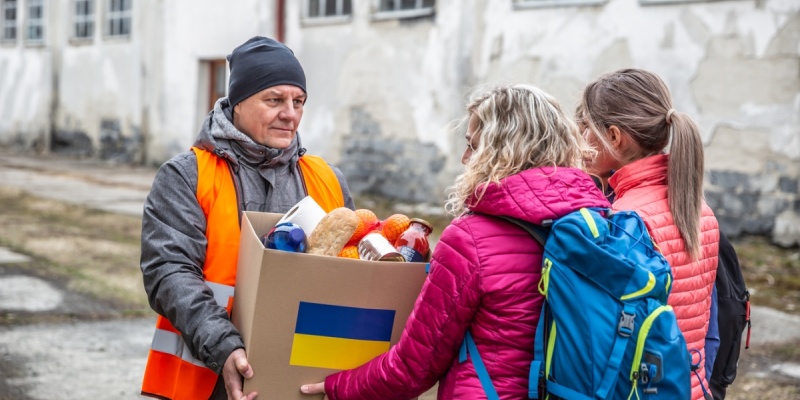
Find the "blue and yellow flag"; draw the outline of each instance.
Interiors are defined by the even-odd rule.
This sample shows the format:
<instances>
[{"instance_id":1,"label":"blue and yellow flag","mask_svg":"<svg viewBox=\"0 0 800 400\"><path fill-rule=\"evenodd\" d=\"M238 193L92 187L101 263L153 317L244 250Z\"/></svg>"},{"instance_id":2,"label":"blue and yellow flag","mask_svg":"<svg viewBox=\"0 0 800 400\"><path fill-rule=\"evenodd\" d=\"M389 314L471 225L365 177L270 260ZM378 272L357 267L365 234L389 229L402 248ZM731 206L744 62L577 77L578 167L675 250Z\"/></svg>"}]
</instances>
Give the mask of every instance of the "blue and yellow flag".
<instances>
[{"instance_id":1,"label":"blue and yellow flag","mask_svg":"<svg viewBox=\"0 0 800 400\"><path fill-rule=\"evenodd\" d=\"M305 302L300 301L290 360L290 365L337 369L348 369L356 367L387 351L390 347L390 342L396 310L370 309Z\"/></svg>"}]
</instances>

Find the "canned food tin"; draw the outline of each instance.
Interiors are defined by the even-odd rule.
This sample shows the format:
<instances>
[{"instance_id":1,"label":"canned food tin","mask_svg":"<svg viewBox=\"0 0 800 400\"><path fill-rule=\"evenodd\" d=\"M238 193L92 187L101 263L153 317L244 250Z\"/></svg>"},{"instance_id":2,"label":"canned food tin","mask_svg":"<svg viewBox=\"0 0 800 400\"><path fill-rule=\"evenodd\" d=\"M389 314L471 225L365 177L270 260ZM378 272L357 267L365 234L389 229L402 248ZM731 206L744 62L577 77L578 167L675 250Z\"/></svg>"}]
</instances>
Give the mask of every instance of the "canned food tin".
<instances>
[{"instance_id":1,"label":"canned food tin","mask_svg":"<svg viewBox=\"0 0 800 400\"><path fill-rule=\"evenodd\" d=\"M378 233L370 233L361 240L358 245L358 254L361 259L375 261L389 261L404 262L405 260L403 256L391 245L385 237Z\"/></svg>"}]
</instances>

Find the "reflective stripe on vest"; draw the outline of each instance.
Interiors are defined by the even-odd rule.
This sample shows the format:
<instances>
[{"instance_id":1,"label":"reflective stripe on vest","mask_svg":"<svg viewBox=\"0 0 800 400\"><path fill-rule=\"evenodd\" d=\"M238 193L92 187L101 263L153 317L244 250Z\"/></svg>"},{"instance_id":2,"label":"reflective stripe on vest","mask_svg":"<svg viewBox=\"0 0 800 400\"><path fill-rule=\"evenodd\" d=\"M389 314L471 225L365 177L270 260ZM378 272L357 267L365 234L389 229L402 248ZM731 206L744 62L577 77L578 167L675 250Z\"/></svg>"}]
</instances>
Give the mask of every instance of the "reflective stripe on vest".
<instances>
[{"instance_id":1,"label":"reflective stripe on vest","mask_svg":"<svg viewBox=\"0 0 800 400\"><path fill-rule=\"evenodd\" d=\"M172 355L180 358L185 361L195 365L199 367L206 368L204 363L193 357L188 347L179 333L173 331L157 328L151 346L151 350ZM230 311L231 306L234 293L234 287L219 284L212 282L206 281L206 283L213 292L216 302Z\"/></svg>"},{"instance_id":2,"label":"reflective stripe on vest","mask_svg":"<svg viewBox=\"0 0 800 400\"><path fill-rule=\"evenodd\" d=\"M148 358L141 394L153 397L171 399L205 399L210 397L216 384L218 374L205 366L203 362L193 357L190 350L179 333L166 318L158 316L155 331ZM216 303L225 308L230 315L233 303L234 287L205 280L205 284L211 289ZM192 385L180 385L181 382L188 383Z\"/></svg>"},{"instance_id":3,"label":"reflective stripe on vest","mask_svg":"<svg viewBox=\"0 0 800 400\"><path fill-rule=\"evenodd\" d=\"M205 368L205 364L193 357L188 347L185 343L180 335L166 330L156 329L151 346L151 350L164 353L178 357L185 361L200 367Z\"/></svg>"},{"instance_id":4,"label":"reflective stripe on vest","mask_svg":"<svg viewBox=\"0 0 800 400\"><path fill-rule=\"evenodd\" d=\"M235 286L224 285L209 281L205 281L206 285L211 289L214 294L214 297L218 305L220 305L226 308L230 315L233 298L235 290Z\"/></svg>"},{"instance_id":5,"label":"reflective stripe on vest","mask_svg":"<svg viewBox=\"0 0 800 400\"><path fill-rule=\"evenodd\" d=\"M197 158L198 171L197 200L206 217L207 224L205 233L207 240L206 256L203 271L205 282L214 294L216 302L227 309L229 315L232 309L240 235L238 199L230 169L226 161L210 152L196 148L192 148ZM146 366L141 394L166 399L206 399L210 397L219 377L212 370L205 367L203 362L194 358L179 333L165 317L157 316L156 330ZM334 172L320 157L304 156L298 161L307 193L326 211L344 206L343 193Z\"/></svg>"}]
</instances>

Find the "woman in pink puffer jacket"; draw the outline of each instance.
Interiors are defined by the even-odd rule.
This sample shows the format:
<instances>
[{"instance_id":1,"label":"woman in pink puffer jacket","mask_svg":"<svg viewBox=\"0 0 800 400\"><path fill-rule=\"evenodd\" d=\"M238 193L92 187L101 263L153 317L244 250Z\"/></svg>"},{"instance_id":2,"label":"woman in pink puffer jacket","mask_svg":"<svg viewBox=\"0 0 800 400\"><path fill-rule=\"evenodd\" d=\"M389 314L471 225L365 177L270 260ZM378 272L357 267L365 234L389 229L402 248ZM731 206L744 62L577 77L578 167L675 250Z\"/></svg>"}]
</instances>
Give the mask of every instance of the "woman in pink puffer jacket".
<instances>
[{"instance_id":1,"label":"woman in pink puffer jacket","mask_svg":"<svg viewBox=\"0 0 800 400\"><path fill-rule=\"evenodd\" d=\"M539 224L544 220L557 218L582 207L609 207L608 203L591 178L580 169L586 146L576 127L552 97L532 86L518 85L498 88L476 96L468 106L467 148L461 158L466 170L457 179L447 204L448 211L458 216L443 232L433 253L430 272L398 343L387 352L360 367L328 376L324 383L302 386L303 393L326 393L329 399L408 399L418 396L439 382L438 399L486 399L471 359L459 364L457 353L468 329L471 333L501 399L527 399L529 367L532 360L535 331L544 298L537 289L540 278L542 247L522 229L495 216L508 216Z\"/></svg>"}]
</instances>

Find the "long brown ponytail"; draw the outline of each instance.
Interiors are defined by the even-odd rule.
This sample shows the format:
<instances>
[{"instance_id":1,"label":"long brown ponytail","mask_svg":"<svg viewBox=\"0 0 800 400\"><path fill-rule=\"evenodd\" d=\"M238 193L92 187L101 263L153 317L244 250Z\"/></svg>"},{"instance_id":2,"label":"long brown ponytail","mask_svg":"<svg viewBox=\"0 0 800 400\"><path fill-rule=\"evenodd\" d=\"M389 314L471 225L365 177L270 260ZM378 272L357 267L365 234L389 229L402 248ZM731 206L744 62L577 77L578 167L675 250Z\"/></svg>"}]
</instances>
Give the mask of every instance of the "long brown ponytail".
<instances>
[{"instance_id":1,"label":"long brown ponytail","mask_svg":"<svg viewBox=\"0 0 800 400\"><path fill-rule=\"evenodd\" d=\"M605 75L586 86L578 111L583 123L589 126L601 145L624 164L655 154L663 153L668 145L670 154L667 177L668 191L668 202L675 224L684 240L687 251L696 259L700 254L700 220L703 201L704 150L698 127L690 117L673 109L671 95L664 82L656 74L638 69L625 69ZM613 124L636 142L640 150L635 153L617 154L603 133Z\"/></svg>"},{"instance_id":2,"label":"long brown ponytail","mask_svg":"<svg viewBox=\"0 0 800 400\"><path fill-rule=\"evenodd\" d=\"M700 221L703 199L704 159L704 149L698 128L690 117L682 113L674 112L671 117L672 141L669 151L670 157L668 168L668 202L675 223L684 239L688 251L696 259L700 254Z\"/></svg>"}]
</instances>

